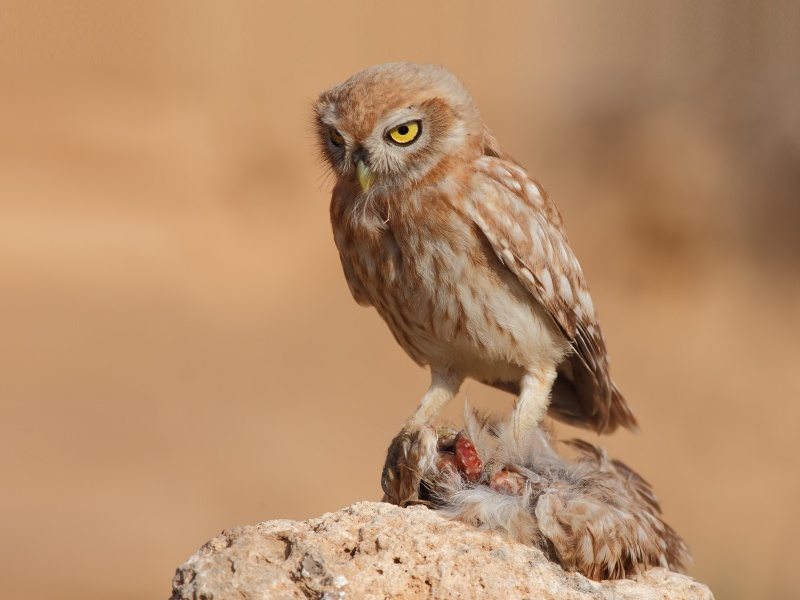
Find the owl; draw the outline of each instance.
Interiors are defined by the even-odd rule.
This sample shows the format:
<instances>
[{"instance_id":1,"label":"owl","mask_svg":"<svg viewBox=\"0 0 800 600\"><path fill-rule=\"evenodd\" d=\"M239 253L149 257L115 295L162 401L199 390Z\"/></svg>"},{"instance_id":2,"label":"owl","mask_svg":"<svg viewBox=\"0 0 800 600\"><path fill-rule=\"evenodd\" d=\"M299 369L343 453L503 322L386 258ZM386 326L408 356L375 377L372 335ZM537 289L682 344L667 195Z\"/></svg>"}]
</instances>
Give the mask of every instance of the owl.
<instances>
[{"instance_id":1,"label":"owl","mask_svg":"<svg viewBox=\"0 0 800 600\"><path fill-rule=\"evenodd\" d=\"M582 271L568 243L560 213L546 192L500 145L483 122L476 105L459 79L442 66L395 63L370 67L320 94L314 109L320 155L335 177L330 209L334 238L349 288L357 303L375 308L405 352L418 364L431 368L431 385L390 445L381 481L387 500L403 506L418 499L419 480L437 454L421 433L458 391L467 377L516 395L511 421L516 440L523 440L546 416L602 433L613 432L619 425L635 431L636 418L610 377L606 347Z\"/></svg>"}]
</instances>

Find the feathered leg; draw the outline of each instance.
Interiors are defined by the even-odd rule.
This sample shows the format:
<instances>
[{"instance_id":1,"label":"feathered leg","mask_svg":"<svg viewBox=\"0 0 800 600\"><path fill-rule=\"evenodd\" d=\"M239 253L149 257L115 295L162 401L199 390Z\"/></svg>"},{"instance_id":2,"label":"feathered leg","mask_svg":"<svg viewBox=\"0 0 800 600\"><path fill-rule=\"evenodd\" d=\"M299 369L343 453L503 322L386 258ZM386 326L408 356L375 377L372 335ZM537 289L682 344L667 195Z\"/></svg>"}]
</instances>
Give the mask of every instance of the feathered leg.
<instances>
[{"instance_id":1,"label":"feathered leg","mask_svg":"<svg viewBox=\"0 0 800 600\"><path fill-rule=\"evenodd\" d=\"M546 414L550 401L550 393L557 374L555 367L546 369L533 369L520 380L520 393L512 413L513 433L516 444L522 444L539 425Z\"/></svg>"},{"instance_id":2,"label":"feathered leg","mask_svg":"<svg viewBox=\"0 0 800 600\"><path fill-rule=\"evenodd\" d=\"M439 454L437 433L428 425L458 392L464 380L464 376L447 373L433 372L431 385L413 415L406 421L398 435L394 438L389 447L382 475L382 487L385 494L384 501L402 506L419 501L419 487L424 474L435 469Z\"/></svg>"}]
</instances>

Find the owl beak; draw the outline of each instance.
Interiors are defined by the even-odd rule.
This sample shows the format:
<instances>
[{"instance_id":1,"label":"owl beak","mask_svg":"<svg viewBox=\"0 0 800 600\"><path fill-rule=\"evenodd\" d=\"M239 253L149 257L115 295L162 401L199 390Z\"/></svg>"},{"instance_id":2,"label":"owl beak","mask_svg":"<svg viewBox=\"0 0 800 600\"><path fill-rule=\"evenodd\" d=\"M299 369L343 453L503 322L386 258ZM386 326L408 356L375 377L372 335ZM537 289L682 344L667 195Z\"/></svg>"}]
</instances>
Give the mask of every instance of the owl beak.
<instances>
[{"instance_id":1,"label":"owl beak","mask_svg":"<svg viewBox=\"0 0 800 600\"><path fill-rule=\"evenodd\" d=\"M356 164L356 175L359 183L363 191L366 193L374 181L375 175L366 164L362 160L358 160Z\"/></svg>"}]
</instances>

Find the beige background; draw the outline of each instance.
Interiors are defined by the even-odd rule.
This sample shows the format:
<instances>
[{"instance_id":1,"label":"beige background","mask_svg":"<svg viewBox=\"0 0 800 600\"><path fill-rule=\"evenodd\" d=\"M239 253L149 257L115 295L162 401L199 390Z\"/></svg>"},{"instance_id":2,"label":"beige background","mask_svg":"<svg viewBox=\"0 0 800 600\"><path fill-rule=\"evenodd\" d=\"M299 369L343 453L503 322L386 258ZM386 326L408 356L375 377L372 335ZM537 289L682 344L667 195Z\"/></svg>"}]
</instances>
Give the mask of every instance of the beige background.
<instances>
[{"instance_id":1,"label":"beige background","mask_svg":"<svg viewBox=\"0 0 800 600\"><path fill-rule=\"evenodd\" d=\"M642 421L642 435L618 434L602 442L653 482L671 524L687 538L696 559L692 574L711 585L718 598L787 598L797 586L800 491L800 382L800 43L796 2L717 2L619 2L385 3L237 2L3 2L0 6L0 572L2 597L18 599L167 598L174 569L222 528L277 518L307 519L380 494L379 473L387 443L427 387L428 375L403 354L375 313L358 307L349 296L333 245L327 211L329 186L315 157L309 110L318 92L371 64L396 60L441 62L461 75L502 144L540 179L561 206L573 246L586 271L612 354L614 375ZM513 398L472 383L466 389L471 404L507 411ZM447 418L458 420L464 396L448 409Z\"/></svg>"}]
</instances>

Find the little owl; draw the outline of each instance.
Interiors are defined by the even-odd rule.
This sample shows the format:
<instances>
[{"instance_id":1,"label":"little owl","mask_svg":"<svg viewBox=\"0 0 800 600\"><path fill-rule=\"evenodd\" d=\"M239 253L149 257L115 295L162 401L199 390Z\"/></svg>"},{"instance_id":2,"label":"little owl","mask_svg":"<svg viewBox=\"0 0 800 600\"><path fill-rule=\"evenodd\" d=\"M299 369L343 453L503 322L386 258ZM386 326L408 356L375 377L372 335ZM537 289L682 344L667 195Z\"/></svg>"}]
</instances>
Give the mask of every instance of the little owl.
<instances>
[{"instance_id":1,"label":"little owl","mask_svg":"<svg viewBox=\"0 0 800 600\"><path fill-rule=\"evenodd\" d=\"M424 447L427 436L419 435L469 377L518 396L512 414L514 436L520 440L548 414L557 419L601 433L612 432L620 425L635 431L636 419L610 377L606 347L582 272L569 246L558 209L538 183L501 147L484 123L469 93L454 75L441 66L398 63L370 67L320 95L315 107L320 152L336 176L330 209L335 241L350 290L358 304L375 307L400 345L417 364L430 366L433 382L390 446L381 482L388 500L401 505L417 500L419 478L429 465L419 463L436 454L435 449Z\"/></svg>"}]
</instances>

